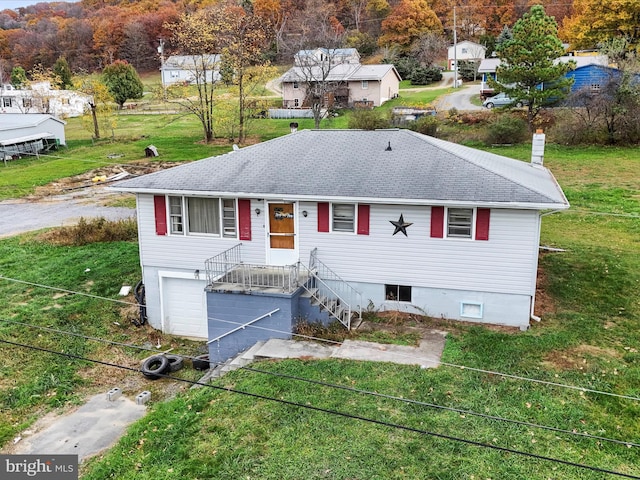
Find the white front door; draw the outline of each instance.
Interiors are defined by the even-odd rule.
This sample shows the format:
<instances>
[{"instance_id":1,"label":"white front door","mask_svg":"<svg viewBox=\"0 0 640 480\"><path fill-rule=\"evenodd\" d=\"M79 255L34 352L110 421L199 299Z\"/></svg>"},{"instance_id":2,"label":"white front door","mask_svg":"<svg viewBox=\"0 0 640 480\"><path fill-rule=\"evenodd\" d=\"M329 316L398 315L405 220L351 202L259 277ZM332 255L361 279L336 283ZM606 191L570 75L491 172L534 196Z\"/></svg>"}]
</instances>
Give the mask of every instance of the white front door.
<instances>
[{"instance_id":1,"label":"white front door","mask_svg":"<svg viewBox=\"0 0 640 480\"><path fill-rule=\"evenodd\" d=\"M208 330L206 310L206 295L205 291L206 281L192 278L161 277L162 293L162 328L163 332L179 336L202 338L207 338Z\"/></svg>"},{"instance_id":2,"label":"white front door","mask_svg":"<svg viewBox=\"0 0 640 480\"><path fill-rule=\"evenodd\" d=\"M268 245L267 249L268 253L267 263L273 265L289 265L298 262L297 242L295 230L296 221L295 214L296 209L294 203L268 203Z\"/></svg>"}]
</instances>

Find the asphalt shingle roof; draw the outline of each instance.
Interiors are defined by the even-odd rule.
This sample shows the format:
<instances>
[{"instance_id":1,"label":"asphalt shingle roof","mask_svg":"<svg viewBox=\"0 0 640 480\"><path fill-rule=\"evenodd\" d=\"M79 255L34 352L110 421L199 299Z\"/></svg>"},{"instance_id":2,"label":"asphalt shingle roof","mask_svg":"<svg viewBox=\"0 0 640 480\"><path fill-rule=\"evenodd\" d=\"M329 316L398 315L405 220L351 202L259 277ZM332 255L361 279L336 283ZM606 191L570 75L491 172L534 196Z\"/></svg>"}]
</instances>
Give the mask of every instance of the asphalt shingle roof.
<instances>
[{"instance_id":1,"label":"asphalt shingle roof","mask_svg":"<svg viewBox=\"0 0 640 480\"><path fill-rule=\"evenodd\" d=\"M568 208L568 202L551 173L546 168L463 146L406 130L389 129L372 131L350 130L304 130L235 151L121 182L114 188L126 191L143 192L226 195L263 198L351 199L370 202L432 204L441 202L465 204L486 204L510 206L521 208Z\"/></svg>"}]
</instances>

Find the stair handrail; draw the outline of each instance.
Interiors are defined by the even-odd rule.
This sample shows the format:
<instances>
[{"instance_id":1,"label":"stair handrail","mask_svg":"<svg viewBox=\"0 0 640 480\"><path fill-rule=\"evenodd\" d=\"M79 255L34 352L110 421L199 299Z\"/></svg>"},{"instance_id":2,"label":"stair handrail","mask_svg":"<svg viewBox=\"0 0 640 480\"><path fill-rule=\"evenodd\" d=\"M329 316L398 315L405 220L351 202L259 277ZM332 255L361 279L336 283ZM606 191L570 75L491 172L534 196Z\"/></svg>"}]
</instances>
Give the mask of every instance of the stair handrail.
<instances>
[{"instance_id":1,"label":"stair handrail","mask_svg":"<svg viewBox=\"0 0 640 480\"><path fill-rule=\"evenodd\" d=\"M311 250L310 254L309 269L314 275L323 280L323 284L327 284L324 280L328 277L328 279L339 283L348 289L348 293L349 301L345 302L351 307L352 303L356 303L358 307L357 311L359 316L362 317L362 294L349 283L343 279L329 267L320 260L319 259L317 253L317 247Z\"/></svg>"},{"instance_id":2,"label":"stair handrail","mask_svg":"<svg viewBox=\"0 0 640 480\"><path fill-rule=\"evenodd\" d=\"M319 290L314 286L310 286L306 283L302 285L304 289L318 301L330 314L344 325L350 330L350 326L352 310L351 304L347 301L318 276L315 272L308 268L303 267L307 269L310 279L322 285L324 291L328 291L332 297L326 296L326 298L334 299L339 301L340 305L346 307L347 313L347 320L346 322L336 314L331 307L331 305L323 300L324 295L320 295L316 294L316 290Z\"/></svg>"},{"instance_id":3,"label":"stair handrail","mask_svg":"<svg viewBox=\"0 0 640 480\"><path fill-rule=\"evenodd\" d=\"M280 308L277 308L267 313L235 328L211 340L207 341L207 345L220 340L225 337L230 335L240 330L242 330L251 325L267 317L269 317L280 310Z\"/></svg>"},{"instance_id":4,"label":"stair handrail","mask_svg":"<svg viewBox=\"0 0 640 480\"><path fill-rule=\"evenodd\" d=\"M208 284L212 284L214 281L223 276L238 265L242 263L241 258L241 249L242 243L238 243L238 244L226 250L215 256L205 260L205 267Z\"/></svg>"}]
</instances>

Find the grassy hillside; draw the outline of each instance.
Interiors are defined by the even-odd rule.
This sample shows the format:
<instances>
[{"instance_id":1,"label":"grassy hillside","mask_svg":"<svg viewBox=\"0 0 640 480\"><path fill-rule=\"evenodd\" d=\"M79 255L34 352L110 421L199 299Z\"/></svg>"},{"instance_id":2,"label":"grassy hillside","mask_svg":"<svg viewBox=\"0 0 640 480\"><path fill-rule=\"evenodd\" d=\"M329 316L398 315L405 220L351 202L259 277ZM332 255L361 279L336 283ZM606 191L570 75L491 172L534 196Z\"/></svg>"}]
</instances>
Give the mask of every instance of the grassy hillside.
<instances>
[{"instance_id":1,"label":"grassy hillside","mask_svg":"<svg viewBox=\"0 0 640 480\"><path fill-rule=\"evenodd\" d=\"M165 380L151 382L127 371L0 343L0 442L9 448L13 438L51 408L69 408L90 393L103 392L119 383L128 395L151 388L155 398L177 393L173 400L152 403L149 414L134 426L114 449L84 465L83 479L355 479L599 479L620 477L597 469L619 473L631 478L640 478L639 430L640 396L640 152L636 149L593 147L576 148L548 145L544 161L560 182L573 208L544 217L541 244L562 250L542 254L537 312L543 320L524 333L431 319L412 319L415 325L449 330L442 365L436 369L342 360L261 362L225 376L210 387L188 391ZM117 300L122 284L135 284L140 275L135 242L98 243L80 247L51 245L35 234L0 241L0 275L30 284L0 278L0 339L17 342L136 368L149 351L87 339L93 337L155 349L155 344L179 354L196 354L202 345L131 325L132 308L98 298L45 289L39 283ZM130 127L117 142L92 145L79 125L69 124L70 147L63 160L30 161L8 166L0 176L2 195L27 191L36 183L103 162L139 160L149 142L157 146L163 159L192 160L230 147L200 145L197 125L171 116L122 116ZM289 121L265 120L262 139L287 132ZM498 153L527 161L529 145L493 148ZM532 457L548 457L590 466L591 470ZM180 374L187 380L197 380L197 372L185 368ZM386 325L392 333L402 331L403 322ZM114 160L106 158L110 153L125 155ZM85 336L68 336L64 330Z\"/></svg>"}]
</instances>

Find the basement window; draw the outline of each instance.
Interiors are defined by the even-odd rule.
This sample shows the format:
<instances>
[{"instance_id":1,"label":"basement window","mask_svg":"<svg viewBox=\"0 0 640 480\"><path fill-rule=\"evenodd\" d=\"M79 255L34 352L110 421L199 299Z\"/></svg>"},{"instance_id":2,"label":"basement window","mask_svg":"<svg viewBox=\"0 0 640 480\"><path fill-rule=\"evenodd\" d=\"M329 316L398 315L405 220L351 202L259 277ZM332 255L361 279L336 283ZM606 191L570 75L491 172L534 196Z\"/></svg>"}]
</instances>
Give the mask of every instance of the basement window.
<instances>
[{"instance_id":1,"label":"basement window","mask_svg":"<svg viewBox=\"0 0 640 480\"><path fill-rule=\"evenodd\" d=\"M479 319L483 318L483 304L475 302L461 302L460 312L460 316L470 318Z\"/></svg>"},{"instance_id":2,"label":"basement window","mask_svg":"<svg viewBox=\"0 0 640 480\"><path fill-rule=\"evenodd\" d=\"M387 284L385 286L385 300L392 301L411 302L412 287L410 286Z\"/></svg>"}]
</instances>

